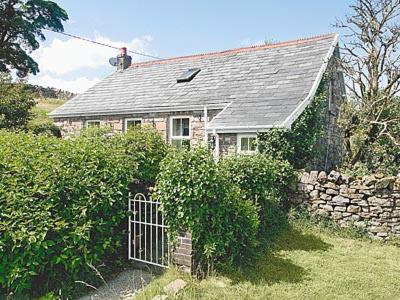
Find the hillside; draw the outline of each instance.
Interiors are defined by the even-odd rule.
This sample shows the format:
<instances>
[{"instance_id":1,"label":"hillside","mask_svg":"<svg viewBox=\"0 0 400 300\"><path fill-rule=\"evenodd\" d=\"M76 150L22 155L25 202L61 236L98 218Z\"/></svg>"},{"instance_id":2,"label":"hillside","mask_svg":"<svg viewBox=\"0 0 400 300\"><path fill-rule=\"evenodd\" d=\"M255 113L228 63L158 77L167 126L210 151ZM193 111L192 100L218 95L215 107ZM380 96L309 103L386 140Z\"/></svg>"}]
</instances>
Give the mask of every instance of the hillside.
<instances>
[{"instance_id":1,"label":"hillside","mask_svg":"<svg viewBox=\"0 0 400 300\"><path fill-rule=\"evenodd\" d=\"M31 120L29 121L28 126L33 132L38 133L45 133L53 135L59 136L59 131L53 123L53 120L48 117L48 113L52 111L59 106L60 106L66 102L66 100L54 98L38 98L36 106L32 108L31 112L32 114Z\"/></svg>"},{"instance_id":2,"label":"hillside","mask_svg":"<svg viewBox=\"0 0 400 300\"><path fill-rule=\"evenodd\" d=\"M73 97L75 96L75 94L71 92L59 89L52 87L43 87L43 86L27 84L27 87L33 91L37 98L46 98L55 99L68 100Z\"/></svg>"}]
</instances>

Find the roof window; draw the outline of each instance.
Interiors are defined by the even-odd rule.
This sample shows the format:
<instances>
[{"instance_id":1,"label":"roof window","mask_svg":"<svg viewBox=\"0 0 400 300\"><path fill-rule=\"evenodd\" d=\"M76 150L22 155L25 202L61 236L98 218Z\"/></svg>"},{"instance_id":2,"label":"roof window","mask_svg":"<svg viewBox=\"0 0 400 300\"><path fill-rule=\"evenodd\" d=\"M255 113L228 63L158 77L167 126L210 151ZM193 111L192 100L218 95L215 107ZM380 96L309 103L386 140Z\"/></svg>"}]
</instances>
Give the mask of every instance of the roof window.
<instances>
[{"instance_id":1,"label":"roof window","mask_svg":"<svg viewBox=\"0 0 400 300\"><path fill-rule=\"evenodd\" d=\"M177 82L179 83L184 82L188 82L192 80L201 70L202 69L196 68L191 68L184 72L181 76L177 78Z\"/></svg>"}]
</instances>

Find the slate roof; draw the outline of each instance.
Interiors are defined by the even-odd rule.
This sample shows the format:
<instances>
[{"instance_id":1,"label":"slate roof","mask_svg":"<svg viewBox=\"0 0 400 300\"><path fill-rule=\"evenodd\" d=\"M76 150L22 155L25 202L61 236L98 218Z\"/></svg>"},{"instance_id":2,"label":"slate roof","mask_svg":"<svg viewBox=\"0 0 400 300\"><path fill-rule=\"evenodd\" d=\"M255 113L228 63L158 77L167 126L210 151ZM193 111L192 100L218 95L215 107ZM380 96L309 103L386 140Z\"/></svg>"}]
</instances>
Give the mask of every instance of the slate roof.
<instances>
[{"instance_id":1,"label":"slate roof","mask_svg":"<svg viewBox=\"0 0 400 300\"><path fill-rule=\"evenodd\" d=\"M52 118L80 116L86 117L104 115L131 114L145 112L201 110L205 104L209 109L214 108L224 109L207 125L208 129L230 129L249 128L258 129L276 126L289 126L306 106L313 96L325 70L327 63L337 44L337 35L332 34L323 36L269 45L256 46L211 53L134 64L125 70L113 73L82 94L75 97L49 114ZM198 68L202 70L189 82L177 83L177 78L190 68Z\"/></svg>"}]
</instances>

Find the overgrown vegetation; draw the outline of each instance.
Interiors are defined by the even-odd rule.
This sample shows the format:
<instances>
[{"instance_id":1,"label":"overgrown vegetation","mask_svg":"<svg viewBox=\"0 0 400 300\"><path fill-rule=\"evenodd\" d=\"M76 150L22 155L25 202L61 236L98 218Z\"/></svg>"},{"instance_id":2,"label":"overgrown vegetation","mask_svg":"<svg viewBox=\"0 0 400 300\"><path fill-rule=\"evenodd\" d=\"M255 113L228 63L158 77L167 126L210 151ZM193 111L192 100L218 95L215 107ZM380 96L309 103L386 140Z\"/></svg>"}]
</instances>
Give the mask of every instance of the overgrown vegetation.
<instances>
[{"instance_id":1,"label":"overgrown vegetation","mask_svg":"<svg viewBox=\"0 0 400 300\"><path fill-rule=\"evenodd\" d=\"M324 129L324 124L325 116L324 112L326 108L326 86L327 78L324 78L322 81L312 102L292 125L291 129L275 128L258 134L258 147L259 151L273 157L289 161L296 169L303 168L309 163L318 157L316 145L318 140L322 137Z\"/></svg>"},{"instance_id":2,"label":"overgrown vegetation","mask_svg":"<svg viewBox=\"0 0 400 300\"><path fill-rule=\"evenodd\" d=\"M207 149L196 147L172 152L162 161L160 174L157 178L156 198L161 201L166 221L173 236L183 229L191 230L193 240L195 260L199 265L200 269L210 271L216 262L224 262L237 263L246 258L250 257L257 245L257 240L259 236L259 225L261 221L263 230L273 230L272 226L278 224L279 214L277 208L291 179L292 170L288 163L277 161L262 155L231 157L217 163Z\"/></svg>"},{"instance_id":3,"label":"overgrown vegetation","mask_svg":"<svg viewBox=\"0 0 400 300\"><path fill-rule=\"evenodd\" d=\"M219 163L219 167L230 182L239 187L243 198L252 200L259 209L260 231L259 236L263 236L272 230L279 230L282 224L284 218L282 209L287 207L287 202L289 189L294 181L294 171L291 165L286 161L272 159L268 156L264 155L236 155L223 158Z\"/></svg>"},{"instance_id":4,"label":"overgrown vegetation","mask_svg":"<svg viewBox=\"0 0 400 300\"><path fill-rule=\"evenodd\" d=\"M195 148L190 150L172 151L161 163L161 172L157 178L156 195L157 199L161 201L166 223L170 226L170 234L175 237L178 232L186 229L191 231L195 258L200 267L206 270L210 270L216 261L221 260L239 261L246 252L252 251L256 245L256 239L259 222L257 214L257 207L248 199L243 199L237 186L231 184L219 170L217 165L208 149L202 148Z\"/></svg>"},{"instance_id":5,"label":"overgrown vegetation","mask_svg":"<svg viewBox=\"0 0 400 300\"><path fill-rule=\"evenodd\" d=\"M78 136L67 139L61 139L24 133L15 133L0 131L0 230L0 288L8 292L12 291L18 295L28 292L38 294L47 290L55 290L67 282L92 278L93 272L90 266L95 266L105 262L113 262L119 257L124 257L126 232L126 201L130 182L135 178L153 180L165 148L162 138L152 129L134 129L125 135L110 136L105 129L87 131Z\"/></svg>"},{"instance_id":6,"label":"overgrown vegetation","mask_svg":"<svg viewBox=\"0 0 400 300\"><path fill-rule=\"evenodd\" d=\"M347 154L344 169L360 175L373 172L396 175L399 171L400 165L400 102L398 97L400 90L400 57L399 53L400 39L400 0L358 0L351 5L352 13L343 21L339 21L337 27L347 32L342 44L342 53L341 66L348 78L348 83L347 87L350 92L348 103L343 107L342 116L342 125L344 129Z\"/></svg>"}]
</instances>

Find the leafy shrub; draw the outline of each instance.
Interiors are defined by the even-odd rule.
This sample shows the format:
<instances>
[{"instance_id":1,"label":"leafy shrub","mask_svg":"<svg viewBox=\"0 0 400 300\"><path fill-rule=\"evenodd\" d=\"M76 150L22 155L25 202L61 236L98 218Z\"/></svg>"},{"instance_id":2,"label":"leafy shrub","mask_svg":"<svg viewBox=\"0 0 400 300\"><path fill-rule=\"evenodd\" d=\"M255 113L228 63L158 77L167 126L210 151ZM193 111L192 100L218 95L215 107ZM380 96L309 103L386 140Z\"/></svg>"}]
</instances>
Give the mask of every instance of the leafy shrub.
<instances>
[{"instance_id":1,"label":"leafy shrub","mask_svg":"<svg viewBox=\"0 0 400 300\"><path fill-rule=\"evenodd\" d=\"M138 161L138 177L143 181L155 183L154 182L158 173L159 173L160 163L165 156L167 151L167 146L162 137L159 133L151 127L144 126L140 127L135 126L128 131L123 137L124 146L126 149L128 155L132 155L136 157Z\"/></svg>"},{"instance_id":2,"label":"leafy shrub","mask_svg":"<svg viewBox=\"0 0 400 300\"><path fill-rule=\"evenodd\" d=\"M229 180L240 188L242 194L245 199L250 199L256 202L260 207L259 215L261 224L261 230L263 233L267 230L272 230L281 226L282 219L278 209L285 205L285 200L287 199L289 188L294 181L295 177L293 167L286 161L278 160L262 154L244 155L228 156L221 160L220 165L220 169L226 173Z\"/></svg>"},{"instance_id":3,"label":"leafy shrub","mask_svg":"<svg viewBox=\"0 0 400 300\"><path fill-rule=\"evenodd\" d=\"M229 181L219 169L211 154L207 149L196 147L190 150L171 151L161 163L161 172L157 178L156 197L161 201L166 222L170 227L170 232L174 237L183 228L192 231L195 260L203 268L212 266L214 262L220 260L239 261L256 246L256 237L259 224L256 206L250 201L241 197L240 189Z\"/></svg>"},{"instance_id":4,"label":"leafy shrub","mask_svg":"<svg viewBox=\"0 0 400 300\"><path fill-rule=\"evenodd\" d=\"M67 280L82 280L92 273L90 266L121 257L125 241L126 202L129 184L133 178L143 175L149 180L153 176L157 160L165 146L161 143L160 148L156 147L157 139L151 131L141 131L134 134L112 136L92 129L76 137L65 139L22 133L12 133L0 131L0 251L0 287L19 293L24 292L34 286L36 292L54 289ZM150 141L151 146L135 147L137 141ZM140 166L151 170L138 170Z\"/></svg>"}]
</instances>

